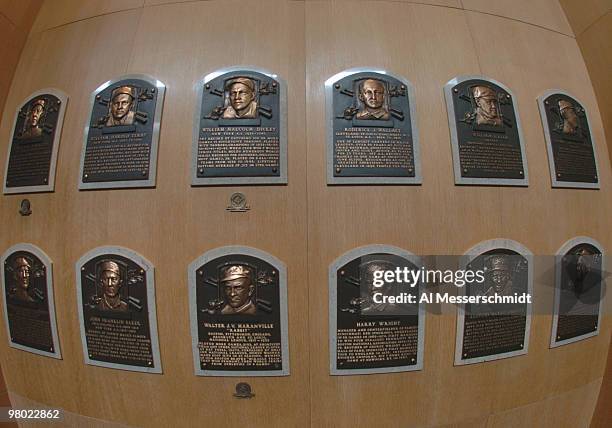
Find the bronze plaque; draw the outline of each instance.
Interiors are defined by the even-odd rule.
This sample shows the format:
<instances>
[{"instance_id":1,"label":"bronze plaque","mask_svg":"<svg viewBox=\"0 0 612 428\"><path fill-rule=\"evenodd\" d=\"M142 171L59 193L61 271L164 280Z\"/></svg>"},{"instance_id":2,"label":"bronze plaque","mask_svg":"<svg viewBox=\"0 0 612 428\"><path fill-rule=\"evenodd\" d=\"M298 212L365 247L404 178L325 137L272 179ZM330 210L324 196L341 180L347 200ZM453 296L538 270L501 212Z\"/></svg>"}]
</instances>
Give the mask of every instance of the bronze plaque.
<instances>
[{"instance_id":1,"label":"bronze plaque","mask_svg":"<svg viewBox=\"0 0 612 428\"><path fill-rule=\"evenodd\" d=\"M523 354L527 352L529 330L531 315L531 307L529 303L464 303L458 323L457 346L455 365L469 364L509 357ZM484 279L482 283L475 282L466 284L464 292L466 296L482 296L491 298L530 294L532 289L532 277L530 266L531 253L518 246L505 244L509 241L497 240L488 242L480 249L486 249L471 260L467 267L470 271L484 271Z\"/></svg>"},{"instance_id":2,"label":"bronze plaque","mask_svg":"<svg viewBox=\"0 0 612 428\"><path fill-rule=\"evenodd\" d=\"M599 180L594 146L586 110L581 103L568 94L562 91L548 91L538 99L547 145L552 184L553 187L599 188Z\"/></svg>"},{"instance_id":3,"label":"bronze plaque","mask_svg":"<svg viewBox=\"0 0 612 428\"><path fill-rule=\"evenodd\" d=\"M598 243L590 238L576 238L565 244L557 258L555 301L551 346L554 347L566 344L597 335L600 322L600 303L602 298L603 266L603 254Z\"/></svg>"},{"instance_id":4,"label":"bronze plaque","mask_svg":"<svg viewBox=\"0 0 612 428\"><path fill-rule=\"evenodd\" d=\"M286 273L283 263L262 251L247 247L225 247L210 251L191 264L189 268L191 325L195 373L204 376L283 376L289 374L289 361L287 335Z\"/></svg>"},{"instance_id":5,"label":"bronze plaque","mask_svg":"<svg viewBox=\"0 0 612 428\"><path fill-rule=\"evenodd\" d=\"M52 278L52 265L50 260L43 251L30 244L19 244L10 248L2 257L2 262L4 269L2 280L4 294L5 318L8 330L10 346L38 354L61 359L56 325Z\"/></svg>"},{"instance_id":6,"label":"bronze plaque","mask_svg":"<svg viewBox=\"0 0 612 428\"><path fill-rule=\"evenodd\" d=\"M61 91L53 89L45 89L32 94L22 105L18 110L13 128L5 175L4 194L54 191L54 186L57 155L67 100L67 96Z\"/></svg>"},{"instance_id":7,"label":"bronze plaque","mask_svg":"<svg viewBox=\"0 0 612 428\"><path fill-rule=\"evenodd\" d=\"M493 80L478 76L457 77L446 84L445 91L451 137L456 184L513 185L524 186L528 185L527 166L519 117L515 107L515 99L511 91L502 84Z\"/></svg>"},{"instance_id":8,"label":"bronze plaque","mask_svg":"<svg viewBox=\"0 0 612 428\"><path fill-rule=\"evenodd\" d=\"M161 114L166 86L158 80L142 75L128 75L116 80L103 83L92 95L90 117L85 129L85 138L81 160L79 189L119 188L132 187L155 187L158 144Z\"/></svg>"},{"instance_id":9,"label":"bronze plaque","mask_svg":"<svg viewBox=\"0 0 612 428\"><path fill-rule=\"evenodd\" d=\"M287 182L287 170L286 87L283 81L276 75L263 70L239 68L227 68L206 76L198 87L198 103L196 110L192 159L192 185L239 184L282 184Z\"/></svg>"},{"instance_id":10,"label":"bronze plaque","mask_svg":"<svg viewBox=\"0 0 612 428\"><path fill-rule=\"evenodd\" d=\"M421 313L419 303L420 283L413 287L406 283L392 283L376 284L374 272L403 270L414 271L420 269L420 262L416 257L404 251L388 246L379 245L361 248L346 254L334 262L330 268L330 359L332 375L341 375L382 373L418 370L422 368L424 317ZM415 300L389 303L382 298L402 296L405 300L409 294Z\"/></svg>"},{"instance_id":11,"label":"bronze plaque","mask_svg":"<svg viewBox=\"0 0 612 428\"><path fill-rule=\"evenodd\" d=\"M340 73L327 80L326 89L328 132L328 184L421 184L421 177L419 155L418 134L416 126L413 88L410 82L382 70L352 69Z\"/></svg>"},{"instance_id":12,"label":"bronze plaque","mask_svg":"<svg viewBox=\"0 0 612 428\"><path fill-rule=\"evenodd\" d=\"M86 364L120 369L153 373L162 373L157 334L153 267L146 259L134 252L120 247L100 247L84 255L77 263L77 275L79 310L83 348Z\"/></svg>"}]
</instances>

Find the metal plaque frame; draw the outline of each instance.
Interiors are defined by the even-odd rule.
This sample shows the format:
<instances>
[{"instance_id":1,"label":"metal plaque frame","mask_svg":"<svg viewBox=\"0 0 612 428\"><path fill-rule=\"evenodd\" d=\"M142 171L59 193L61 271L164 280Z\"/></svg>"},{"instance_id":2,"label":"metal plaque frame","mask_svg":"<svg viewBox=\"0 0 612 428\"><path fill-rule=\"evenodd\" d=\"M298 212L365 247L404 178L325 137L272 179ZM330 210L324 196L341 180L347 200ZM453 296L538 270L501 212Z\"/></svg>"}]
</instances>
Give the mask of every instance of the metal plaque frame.
<instances>
[{"instance_id":1,"label":"metal plaque frame","mask_svg":"<svg viewBox=\"0 0 612 428\"><path fill-rule=\"evenodd\" d=\"M561 291L561 277L562 263L559 262L559 258L564 256L575 246L581 244L590 244L600 251L602 258L601 272L605 272L605 253L602 246L595 240L589 237L583 236L579 236L569 240L563 244L556 254L555 267L555 288L552 329L551 333L550 348L553 348L576 342L599 335L602 318L602 310L601 306L603 302L604 294L604 288L605 278L602 277L602 283L600 286L600 295L597 326L595 331L563 340L557 341L555 340L557 332L559 314Z\"/></svg>"},{"instance_id":2,"label":"metal plaque frame","mask_svg":"<svg viewBox=\"0 0 612 428\"><path fill-rule=\"evenodd\" d=\"M102 246L93 249L84 254L76 263L76 285L77 299L79 322L82 347L85 364L97 366L129 371L152 373L162 374L162 367L159 346L155 296L154 271L154 267L152 263L136 252L126 248L118 246ZM145 272L147 284L147 293L148 315L151 345L151 351L153 359L154 367L145 367L112 363L90 359L88 351L85 329L82 294L81 269L87 262L96 257L105 254L116 254L130 259L142 267Z\"/></svg>"},{"instance_id":3,"label":"metal plaque frame","mask_svg":"<svg viewBox=\"0 0 612 428\"><path fill-rule=\"evenodd\" d=\"M290 367L288 333L287 276L287 269L285 264L279 259L264 251L249 246L224 246L207 251L191 263L188 268L189 306L191 336L194 367L194 375L199 376L213 376L234 377L255 376L259 377L266 376L290 376ZM216 370L202 370L200 366L200 359L198 345L199 341L197 312L196 279L196 272L198 268L211 261L220 257L233 254L250 256L261 259L275 267L279 273L279 291L280 323L282 362L283 369L279 370L253 371L248 370L240 371Z\"/></svg>"},{"instance_id":4,"label":"metal plaque frame","mask_svg":"<svg viewBox=\"0 0 612 428\"><path fill-rule=\"evenodd\" d=\"M127 74L105 82L95 89L90 96L90 103L87 117L84 128L83 145L80 160L78 190L102 189L125 188L135 188L156 187L157 163L160 129L166 86L163 82L148 75L140 74ZM118 82L127 79L138 79L146 81L157 88L157 95L155 111L151 136L151 142L149 164L149 178L144 180L138 180L95 182L89 183L83 182L84 163L91 119L97 95L110 86Z\"/></svg>"},{"instance_id":5,"label":"metal plaque frame","mask_svg":"<svg viewBox=\"0 0 612 428\"><path fill-rule=\"evenodd\" d=\"M462 359L463 349L463 339L465 315L465 304L457 304L456 340L454 364L456 366L473 364L524 355L528 353L531 322L532 310L532 303L526 303L526 317L525 330L522 349L514 351L466 359ZM528 264L528 274L527 272L528 283L527 292L533 297L533 280L534 258L533 253L526 247L516 241L509 239L494 239L481 242L468 250L460 260L460 268L465 269L475 259L487 251L498 249L506 249L516 252L526 259ZM465 296L465 286L458 289L458 296Z\"/></svg>"},{"instance_id":6,"label":"metal plaque frame","mask_svg":"<svg viewBox=\"0 0 612 428\"><path fill-rule=\"evenodd\" d=\"M422 185L422 175L420 155L419 135L416 117L416 105L415 90L413 84L408 80L401 76L382 69L371 67L361 67L357 68L352 68L339 72L328 78L325 82L325 116L326 127L327 181L327 185L348 184L389 184ZM350 76L359 73L375 73L386 75L403 83L407 88L410 116L410 122L414 161L414 177L334 177L334 135L333 92L334 84L338 81Z\"/></svg>"},{"instance_id":7,"label":"metal plaque frame","mask_svg":"<svg viewBox=\"0 0 612 428\"><path fill-rule=\"evenodd\" d=\"M338 300L336 286L337 288L337 272L341 267L357 258L371 254L382 253L390 254L401 257L409 261L416 266L423 266L421 258L401 248L389 245L381 244L373 244L359 247L346 252L331 263L328 273L329 313L329 343L330 375L360 375L369 374L394 373L412 371L418 371L423 369L424 344L424 339L426 316L424 305L419 298L418 309L418 327L417 350L417 360L414 365L364 369L338 369L337 364L337 308Z\"/></svg>"},{"instance_id":8,"label":"metal plaque frame","mask_svg":"<svg viewBox=\"0 0 612 428\"><path fill-rule=\"evenodd\" d=\"M2 291L4 311L4 315L7 331L8 342L10 347L40 355L58 359L62 359L60 344L58 336L54 296L53 287L53 263L49 256L42 250L33 244L25 243L20 243L12 246L3 253L0 259L2 268L7 260L13 253L20 251L30 252L36 256L44 264L46 273L46 287L49 310L49 318L54 352L48 352L26 346L12 342L9 323L6 297L6 287L4 269L0 277L0 281L2 285Z\"/></svg>"},{"instance_id":9,"label":"metal plaque frame","mask_svg":"<svg viewBox=\"0 0 612 428\"><path fill-rule=\"evenodd\" d=\"M505 85L497 80L480 75L463 75L455 77L448 81L444 87L444 91L450 131L454 176L456 185L482 185L505 186L529 186L529 174L523 133L517 105L518 99L510 89ZM462 177L459 153L459 144L457 130L457 125L454 108L452 91L453 87L465 81L474 79L483 80L494 84L500 87L510 95L513 101L512 106L516 120L517 131L521 151L521 155L524 172L524 177L519 179Z\"/></svg>"},{"instance_id":10,"label":"metal plaque frame","mask_svg":"<svg viewBox=\"0 0 612 428\"><path fill-rule=\"evenodd\" d=\"M194 87L196 94L196 106L194 110L191 162L191 186L229 185L288 184L287 162L288 142L287 119L287 82L277 74L265 69L252 66L232 66L223 68L207 74L198 80ZM204 92L204 86L209 82L227 73L237 71L254 72L262 74L278 82L279 90L279 176L269 177L197 177L197 160L201 113L201 109Z\"/></svg>"},{"instance_id":11,"label":"metal plaque frame","mask_svg":"<svg viewBox=\"0 0 612 428\"><path fill-rule=\"evenodd\" d=\"M571 94L561 89L552 89L546 91L539 96L537 100L545 138L548 158L551 181L552 188L572 188L595 189L600 189L600 178L595 141L592 134L591 125L589 118L590 116L588 110L580 100ZM552 144L552 140L548 123L546 112L546 107L544 103L547 98L556 94L565 95L579 102L581 107L585 112L587 122L589 125L589 134L591 141L597 178L597 183L592 183L565 181L561 181L557 180Z\"/></svg>"},{"instance_id":12,"label":"metal plaque frame","mask_svg":"<svg viewBox=\"0 0 612 428\"><path fill-rule=\"evenodd\" d=\"M53 192L55 188L56 167L58 154L66 108L68 101L68 95L59 89L51 88L46 88L37 91L31 94L17 107L11 131L7 155L5 163L5 171L3 185L3 194L20 194L44 192ZM58 115L55 132L52 144L53 145L48 178L46 185L11 187L6 186L10 156L13 143L15 130L20 110L35 97L48 94L58 98L61 102Z\"/></svg>"}]
</instances>

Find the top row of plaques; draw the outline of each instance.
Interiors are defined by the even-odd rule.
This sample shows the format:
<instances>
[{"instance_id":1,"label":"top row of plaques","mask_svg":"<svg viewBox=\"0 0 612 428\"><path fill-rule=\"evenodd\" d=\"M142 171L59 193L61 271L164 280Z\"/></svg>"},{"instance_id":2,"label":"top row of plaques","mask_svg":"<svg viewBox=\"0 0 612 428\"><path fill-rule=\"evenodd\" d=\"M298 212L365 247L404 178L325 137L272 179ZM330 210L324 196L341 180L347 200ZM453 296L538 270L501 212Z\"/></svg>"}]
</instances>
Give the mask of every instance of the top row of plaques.
<instances>
[{"instance_id":1,"label":"top row of plaques","mask_svg":"<svg viewBox=\"0 0 612 428\"><path fill-rule=\"evenodd\" d=\"M192 185L260 184L287 184L287 87L280 77L264 70L237 68L224 69L207 75L197 86L198 99L194 120L191 171ZM418 184L422 182L414 89L409 81L382 70L352 69L334 75L326 81L327 163L327 184ZM166 87L162 82L144 75L128 75L102 84L92 93L90 111L85 128L80 167L79 189L154 187L162 110ZM528 186L528 175L524 141L514 95L500 82L480 76L465 76L452 79L444 88L448 113L456 184ZM5 172L4 194L53 191L58 148L68 96L61 91L48 89L34 93L17 110ZM597 163L586 108L577 100L562 90L550 90L538 98L547 146L553 187L599 188Z\"/></svg>"}]
</instances>

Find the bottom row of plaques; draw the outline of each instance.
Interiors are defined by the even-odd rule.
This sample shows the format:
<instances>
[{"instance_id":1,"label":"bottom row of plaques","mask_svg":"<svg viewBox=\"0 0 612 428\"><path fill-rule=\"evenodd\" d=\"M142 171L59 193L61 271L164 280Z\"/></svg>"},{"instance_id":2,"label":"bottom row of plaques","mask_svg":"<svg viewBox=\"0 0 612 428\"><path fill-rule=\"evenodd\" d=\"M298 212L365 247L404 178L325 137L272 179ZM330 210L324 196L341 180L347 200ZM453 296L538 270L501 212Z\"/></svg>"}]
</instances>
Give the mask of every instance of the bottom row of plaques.
<instances>
[{"instance_id":1,"label":"bottom row of plaques","mask_svg":"<svg viewBox=\"0 0 612 428\"><path fill-rule=\"evenodd\" d=\"M249 247L231 246L209 251L189 265L189 304L195 374L205 376L289 376L287 297L287 271L282 261L262 251ZM426 271L421 258L399 248L385 245L372 245L351 250L332 263L329 272L329 324L330 370L332 375L382 373L418 370L423 367L425 307L430 301L422 298L430 288L425 277L412 276L413 282L400 279L381 281L380 271L407 275ZM153 265L139 254L121 247L99 247L85 254L76 264L78 310L85 363L98 366L152 373L162 373L158 339ZM4 306L10 346L42 355L61 358L55 315L51 260L42 250L30 244L17 244L2 255ZM557 254L555 299L551 348L598 334L602 290L603 252L600 245L590 238L580 237L567 242ZM464 300L458 306L455 366L527 354L531 315L531 302L474 304ZM533 255L527 248L512 240L490 240L473 247L461 260L461 269L483 272L482 280L457 289L462 297L533 295ZM402 296L403 301L380 298L387 295Z\"/></svg>"}]
</instances>

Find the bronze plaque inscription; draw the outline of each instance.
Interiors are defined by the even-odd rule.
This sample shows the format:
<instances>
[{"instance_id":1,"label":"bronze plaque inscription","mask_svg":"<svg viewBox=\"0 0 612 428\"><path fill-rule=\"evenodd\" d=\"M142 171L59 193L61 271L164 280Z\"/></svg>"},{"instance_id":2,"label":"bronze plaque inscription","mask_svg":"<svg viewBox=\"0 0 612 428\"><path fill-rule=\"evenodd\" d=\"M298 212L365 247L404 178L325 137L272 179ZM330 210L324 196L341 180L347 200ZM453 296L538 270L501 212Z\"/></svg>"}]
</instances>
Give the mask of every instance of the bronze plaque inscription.
<instances>
[{"instance_id":1,"label":"bronze plaque inscription","mask_svg":"<svg viewBox=\"0 0 612 428\"><path fill-rule=\"evenodd\" d=\"M160 82L142 78L130 77L104 85L95 92L89 125L87 131L81 171L81 188L138 187L154 187L160 114L163 101L164 86Z\"/></svg>"},{"instance_id":2,"label":"bronze plaque inscription","mask_svg":"<svg viewBox=\"0 0 612 428\"><path fill-rule=\"evenodd\" d=\"M335 330L330 331L335 348L332 352L332 374L353 374L380 373L413 370L418 369L419 357L420 336L419 302L419 286L412 287L404 283L391 283L385 282L382 286L374 280L376 271L419 270L417 266L405 258L394 254L371 253L356 258L336 268L336 279L331 296L335 296L335 319L330 324L335 326ZM390 303L382 298L412 295L413 302Z\"/></svg>"},{"instance_id":3,"label":"bronze plaque inscription","mask_svg":"<svg viewBox=\"0 0 612 428\"><path fill-rule=\"evenodd\" d=\"M284 129L286 119L282 101L284 86L276 76L255 70L241 69L206 78L201 89L201 101L198 107L200 112L197 122L197 139L194 143L194 171L193 184L226 184L240 182L248 184L251 178L256 178L256 183L279 183L283 181L285 163L286 137Z\"/></svg>"},{"instance_id":4,"label":"bronze plaque inscription","mask_svg":"<svg viewBox=\"0 0 612 428\"><path fill-rule=\"evenodd\" d=\"M581 183L596 185L599 181L594 149L588 118L584 107L574 98L563 93L554 93L543 99L543 116L549 148L549 153L552 157L552 163L553 185L572 187L581 187L571 185Z\"/></svg>"},{"instance_id":5,"label":"bronze plaque inscription","mask_svg":"<svg viewBox=\"0 0 612 428\"><path fill-rule=\"evenodd\" d=\"M343 78L327 83L331 105L332 118L331 139L331 157L333 161L330 183L346 183L395 182L420 183L418 167L418 144L412 115L410 94L411 88L410 84L390 75L371 71L356 71ZM341 178L352 178L349 180L338 180Z\"/></svg>"},{"instance_id":6,"label":"bronze plaque inscription","mask_svg":"<svg viewBox=\"0 0 612 428\"><path fill-rule=\"evenodd\" d=\"M48 265L32 252L21 250L8 255L4 260L4 274L6 313L8 322L10 340L13 344L50 354L56 354L56 345L54 341L52 325L55 321L51 314L51 306L53 302L49 300L48 279Z\"/></svg>"},{"instance_id":7,"label":"bronze plaque inscription","mask_svg":"<svg viewBox=\"0 0 612 428\"><path fill-rule=\"evenodd\" d=\"M84 332L88 361L104 366L131 370L135 368L139 371L156 371L157 337L150 319L155 318L154 302L150 300L148 267L138 261L124 255L113 253L101 253L88 260L82 265L78 274L80 278L80 292L82 304L82 328Z\"/></svg>"},{"instance_id":8,"label":"bronze plaque inscription","mask_svg":"<svg viewBox=\"0 0 612 428\"><path fill-rule=\"evenodd\" d=\"M196 312L192 319L197 322L197 347L198 363L195 370L202 375L236 376L241 375L262 375L275 376L288 374L288 354L286 331L286 304L281 287L285 287L283 273L273 262L253 255L235 253L216 257L195 268L195 304L193 308Z\"/></svg>"},{"instance_id":9,"label":"bronze plaque inscription","mask_svg":"<svg viewBox=\"0 0 612 428\"><path fill-rule=\"evenodd\" d=\"M456 184L490 184L527 185L524 149L521 140L521 132L512 94L506 89L494 82L483 78L476 78L458 81L452 80L445 88L449 112L455 169Z\"/></svg>"},{"instance_id":10,"label":"bronze plaque inscription","mask_svg":"<svg viewBox=\"0 0 612 428\"><path fill-rule=\"evenodd\" d=\"M6 193L24 193L30 191L53 191L55 153L61 132L65 98L49 93L42 93L31 98L20 108L15 122L7 167L5 185Z\"/></svg>"},{"instance_id":11,"label":"bronze plaque inscription","mask_svg":"<svg viewBox=\"0 0 612 428\"><path fill-rule=\"evenodd\" d=\"M466 303L463 331L461 360L471 360L483 357L490 360L492 356L522 351L525 345L525 334L527 322L527 304L472 304ZM518 253L508 249L501 248L488 251L474 259L469 265L469 269L475 271L484 271L485 280L482 284L474 283L466 285L466 295L471 296L511 296L528 292L528 262L526 258Z\"/></svg>"}]
</instances>

